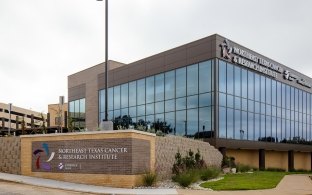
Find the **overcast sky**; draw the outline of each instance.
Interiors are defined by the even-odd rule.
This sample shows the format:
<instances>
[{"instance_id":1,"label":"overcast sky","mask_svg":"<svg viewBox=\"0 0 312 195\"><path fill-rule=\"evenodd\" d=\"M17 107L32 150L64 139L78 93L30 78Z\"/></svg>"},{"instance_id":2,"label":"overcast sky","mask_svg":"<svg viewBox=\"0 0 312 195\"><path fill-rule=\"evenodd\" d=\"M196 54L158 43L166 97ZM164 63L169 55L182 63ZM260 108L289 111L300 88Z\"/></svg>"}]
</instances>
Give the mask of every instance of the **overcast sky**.
<instances>
[{"instance_id":1,"label":"overcast sky","mask_svg":"<svg viewBox=\"0 0 312 195\"><path fill-rule=\"evenodd\" d=\"M129 63L140 59L216 33L228 38L272 59L312 77L311 49L312 39L312 1L307 0L168 0L109 0L109 59ZM105 3L94 0L0 0L0 102L7 103L41 112L47 112L47 104L58 103L58 96L64 95L67 101L67 76L71 74L102 62L105 58L104 41Z\"/></svg>"}]
</instances>

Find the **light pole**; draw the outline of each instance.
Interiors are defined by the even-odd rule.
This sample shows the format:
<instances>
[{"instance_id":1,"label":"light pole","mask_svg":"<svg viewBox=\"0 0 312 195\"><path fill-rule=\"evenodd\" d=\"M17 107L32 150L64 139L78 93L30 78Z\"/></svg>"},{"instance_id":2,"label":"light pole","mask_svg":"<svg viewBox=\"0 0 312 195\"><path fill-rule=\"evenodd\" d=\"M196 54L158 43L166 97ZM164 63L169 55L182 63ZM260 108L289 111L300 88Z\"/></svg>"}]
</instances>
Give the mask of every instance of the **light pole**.
<instances>
[{"instance_id":1,"label":"light pole","mask_svg":"<svg viewBox=\"0 0 312 195\"><path fill-rule=\"evenodd\" d=\"M104 130L113 130L113 123L110 121L108 121L108 0L105 0L105 117L102 124L101 125L101 129ZM99 1L104 1L102 0L96 0Z\"/></svg>"}]
</instances>

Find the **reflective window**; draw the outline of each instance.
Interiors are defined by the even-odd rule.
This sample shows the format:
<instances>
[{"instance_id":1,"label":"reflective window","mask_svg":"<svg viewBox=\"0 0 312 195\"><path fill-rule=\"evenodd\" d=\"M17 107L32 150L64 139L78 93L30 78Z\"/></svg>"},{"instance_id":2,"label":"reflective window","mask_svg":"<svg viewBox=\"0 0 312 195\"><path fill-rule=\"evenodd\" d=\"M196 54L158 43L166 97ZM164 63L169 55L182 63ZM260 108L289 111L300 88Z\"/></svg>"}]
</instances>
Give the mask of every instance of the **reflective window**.
<instances>
[{"instance_id":1,"label":"reflective window","mask_svg":"<svg viewBox=\"0 0 312 195\"><path fill-rule=\"evenodd\" d=\"M196 64L187 67L187 93L188 97L190 95L198 94L198 64Z\"/></svg>"},{"instance_id":2,"label":"reflective window","mask_svg":"<svg viewBox=\"0 0 312 195\"><path fill-rule=\"evenodd\" d=\"M260 75L256 74L254 74L255 82L254 90L255 92L255 99L256 101L260 101L261 88L260 84L261 85L260 79Z\"/></svg>"},{"instance_id":3,"label":"reflective window","mask_svg":"<svg viewBox=\"0 0 312 195\"><path fill-rule=\"evenodd\" d=\"M146 104L146 115L150 115L154 114L154 103L150 103L152 104Z\"/></svg>"},{"instance_id":4,"label":"reflective window","mask_svg":"<svg viewBox=\"0 0 312 195\"><path fill-rule=\"evenodd\" d=\"M237 96L241 96L241 68L240 68L236 66L234 68L234 81L235 95Z\"/></svg>"},{"instance_id":5,"label":"reflective window","mask_svg":"<svg viewBox=\"0 0 312 195\"><path fill-rule=\"evenodd\" d=\"M233 111L235 112L234 119L235 128L234 129L234 138L236 139L240 139L241 122L241 112L242 111L238 110Z\"/></svg>"},{"instance_id":6,"label":"reflective window","mask_svg":"<svg viewBox=\"0 0 312 195\"><path fill-rule=\"evenodd\" d=\"M226 106L227 98L226 99L226 94L220 93L219 94L219 105L227 107Z\"/></svg>"},{"instance_id":7,"label":"reflective window","mask_svg":"<svg viewBox=\"0 0 312 195\"><path fill-rule=\"evenodd\" d=\"M265 88L266 90L265 85L266 87L265 82L265 78L266 77L262 76L260 78L261 86L260 90L261 89L260 93L261 97L260 101L264 103L265 103L265 92L266 92Z\"/></svg>"},{"instance_id":8,"label":"reflective window","mask_svg":"<svg viewBox=\"0 0 312 195\"><path fill-rule=\"evenodd\" d=\"M282 90L281 83L279 82L277 82L276 89L276 98L277 96L276 101L276 105L279 107L281 107L282 103L282 97L281 99L282 95L283 94L284 97L284 95L282 92Z\"/></svg>"},{"instance_id":9,"label":"reflective window","mask_svg":"<svg viewBox=\"0 0 312 195\"><path fill-rule=\"evenodd\" d=\"M212 84L212 76L211 65L211 61L204 61L206 62L199 63L199 93L201 93L210 92L212 88L211 86Z\"/></svg>"},{"instance_id":10,"label":"reflective window","mask_svg":"<svg viewBox=\"0 0 312 195\"><path fill-rule=\"evenodd\" d=\"M241 98L237 97L235 97L235 101L234 106L235 104L235 109L241 109Z\"/></svg>"},{"instance_id":11,"label":"reflective window","mask_svg":"<svg viewBox=\"0 0 312 195\"><path fill-rule=\"evenodd\" d=\"M248 140L254 140L254 113L248 112Z\"/></svg>"},{"instance_id":12,"label":"reflective window","mask_svg":"<svg viewBox=\"0 0 312 195\"><path fill-rule=\"evenodd\" d=\"M247 112L243 111L241 113L241 124L240 137L241 141L243 139L247 139L247 132L248 128L247 123L248 125L247 119L248 121Z\"/></svg>"},{"instance_id":13,"label":"reflective window","mask_svg":"<svg viewBox=\"0 0 312 195\"><path fill-rule=\"evenodd\" d=\"M234 69L233 65L232 65L228 63L227 66L227 76L226 74L227 78L226 78L227 80L227 93L230 94L234 94Z\"/></svg>"},{"instance_id":14,"label":"reflective window","mask_svg":"<svg viewBox=\"0 0 312 195\"><path fill-rule=\"evenodd\" d=\"M210 137L214 137L214 131L212 127L212 118L211 107L206 107L202 108L199 108L199 131L206 132L208 133L204 133L204 135L206 134L208 138Z\"/></svg>"},{"instance_id":15,"label":"reflective window","mask_svg":"<svg viewBox=\"0 0 312 195\"><path fill-rule=\"evenodd\" d=\"M136 117L137 116L136 111L136 107L130 107L129 110L129 115L132 117Z\"/></svg>"},{"instance_id":16,"label":"reflective window","mask_svg":"<svg viewBox=\"0 0 312 195\"><path fill-rule=\"evenodd\" d=\"M155 97L156 101L163 101L164 99L164 74L158 74L160 75L156 75L155 78Z\"/></svg>"},{"instance_id":17,"label":"reflective window","mask_svg":"<svg viewBox=\"0 0 312 195\"><path fill-rule=\"evenodd\" d=\"M186 98L180 98L176 99L176 109L179 110L186 109Z\"/></svg>"},{"instance_id":18,"label":"reflective window","mask_svg":"<svg viewBox=\"0 0 312 195\"><path fill-rule=\"evenodd\" d=\"M203 94L200 94L199 97L199 107L209 106L212 105L211 102L211 93L207 93Z\"/></svg>"},{"instance_id":19,"label":"reflective window","mask_svg":"<svg viewBox=\"0 0 312 195\"><path fill-rule=\"evenodd\" d=\"M147 77L146 80L146 103L150 103L154 102L154 85L155 87L154 80L154 76L150 76L152 77Z\"/></svg>"},{"instance_id":20,"label":"reflective window","mask_svg":"<svg viewBox=\"0 0 312 195\"><path fill-rule=\"evenodd\" d=\"M69 122L74 128L75 129L84 128L85 126L85 106L86 108L85 98L81 98L83 99L80 99L72 101L69 102Z\"/></svg>"},{"instance_id":21,"label":"reflective window","mask_svg":"<svg viewBox=\"0 0 312 195\"><path fill-rule=\"evenodd\" d=\"M165 120L168 130L168 132L175 135L176 134L175 119L175 112L168 112L170 113L165 113Z\"/></svg>"},{"instance_id":22,"label":"reflective window","mask_svg":"<svg viewBox=\"0 0 312 195\"><path fill-rule=\"evenodd\" d=\"M230 139L234 139L234 110L230 108L227 108L227 138Z\"/></svg>"},{"instance_id":23,"label":"reflective window","mask_svg":"<svg viewBox=\"0 0 312 195\"><path fill-rule=\"evenodd\" d=\"M254 100L254 87L255 89L254 83L255 85L254 80L254 73L250 71L248 71L248 99Z\"/></svg>"},{"instance_id":24,"label":"reflective window","mask_svg":"<svg viewBox=\"0 0 312 195\"><path fill-rule=\"evenodd\" d=\"M183 136L187 134L186 129L186 110L181 110L183 111L177 111L176 114L176 135L180 135Z\"/></svg>"},{"instance_id":25,"label":"reflective window","mask_svg":"<svg viewBox=\"0 0 312 195\"><path fill-rule=\"evenodd\" d=\"M113 88L109 88L108 91L108 110L113 110L114 102L114 93Z\"/></svg>"},{"instance_id":26,"label":"reflective window","mask_svg":"<svg viewBox=\"0 0 312 195\"><path fill-rule=\"evenodd\" d=\"M227 95L227 107L234 108L234 97L231 95Z\"/></svg>"},{"instance_id":27,"label":"reflective window","mask_svg":"<svg viewBox=\"0 0 312 195\"><path fill-rule=\"evenodd\" d=\"M186 96L186 68L181 68L176 70L176 96L177 98L180 97Z\"/></svg>"},{"instance_id":28,"label":"reflective window","mask_svg":"<svg viewBox=\"0 0 312 195\"><path fill-rule=\"evenodd\" d=\"M175 100L169 100L165 101L165 112L168 112L175 111Z\"/></svg>"},{"instance_id":29,"label":"reflective window","mask_svg":"<svg viewBox=\"0 0 312 195\"><path fill-rule=\"evenodd\" d=\"M226 108L223 107L219 107L219 138L226 138Z\"/></svg>"},{"instance_id":30,"label":"reflective window","mask_svg":"<svg viewBox=\"0 0 312 195\"><path fill-rule=\"evenodd\" d=\"M142 106L137 106L137 116L141 116L145 115L145 105L140 105Z\"/></svg>"},{"instance_id":31,"label":"reflective window","mask_svg":"<svg viewBox=\"0 0 312 195\"><path fill-rule=\"evenodd\" d=\"M164 111L164 102L163 101L155 103L155 113L163 113Z\"/></svg>"},{"instance_id":32,"label":"reflective window","mask_svg":"<svg viewBox=\"0 0 312 195\"><path fill-rule=\"evenodd\" d=\"M187 127L186 132L187 136L194 137L196 132L198 135L199 130L198 125L198 109L188 109L187 112Z\"/></svg>"},{"instance_id":33,"label":"reflective window","mask_svg":"<svg viewBox=\"0 0 312 195\"><path fill-rule=\"evenodd\" d=\"M136 81L132 81L134 82L130 82L129 85L129 106L136 106L136 98L137 100L136 95Z\"/></svg>"},{"instance_id":34,"label":"reflective window","mask_svg":"<svg viewBox=\"0 0 312 195\"><path fill-rule=\"evenodd\" d=\"M128 106L128 83L121 85L121 108L129 107Z\"/></svg>"},{"instance_id":35,"label":"reflective window","mask_svg":"<svg viewBox=\"0 0 312 195\"><path fill-rule=\"evenodd\" d=\"M145 79L140 79L142 80L138 80L137 83L137 103L138 105L145 104Z\"/></svg>"},{"instance_id":36,"label":"reflective window","mask_svg":"<svg viewBox=\"0 0 312 195\"><path fill-rule=\"evenodd\" d=\"M196 96L188 96L187 99L187 108L194 108L198 107L198 95L194 95Z\"/></svg>"},{"instance_id":37,"label":"reflective window","mask_svg":"<svg viewBox=\"0 0 312 195\"><path fill-rule=\"evenodd\" d=\"M113 96L114 102L114 109L120 109L120 102L121 98L120 93L120 85L116 86L114 88L114 98Z\"/></svg>"},{"instance_id":38,"label":"reflective window","mask_svg":"<svg viewBox=\"0 0 312 195\"><path fill-rule=\"evenodd\" d=\"M226 63L223 61L219 61L219 91L222 92L226 93Z\"/></svg>"},{"instance_id":39,"label":"reflective window","mask_svg":"<svg viewBox=\"0 0 312 195\"><path fill-rule=\"evenodd\" d=\"M165 73L165 99L170 99L175 98L175 71L170 71Z\"/></svg>"},{"instance_id":40,"label":"reflective window","mask_svg":"<svg viewBox=\"0 0 312 195\"><path fill-rule=\"evenodd\" d=\"M276 90L276 84L277 86L276 81L272 80L272 86L271 84L272 88L272 94L271 92L272 96L272 105L276 106L276 97L277 99Z\"/></svg>"},{"instance_id":41,"label":"reflective window","mask_svg":"<svg viewBox=\"0 0 312 195\"><path fill-rule=\"evenodd\" d=\"M272 83L271 85L271 79L267 78L266 79L266 102L267 104L271 104L271 87Z\"/></svg>"},{"instance_id":42,"label":"reflective window","mask_svg":"<svg viewBox=\"0 0 312 195\"><path fill-rule=\"evenodd\" d=\"M242 70L241 74L242 80L242 97L247 98L247 93L248 87L247 83L248 85L247 74L247 70L243 69Z\"/></svg>"}]
</instances>

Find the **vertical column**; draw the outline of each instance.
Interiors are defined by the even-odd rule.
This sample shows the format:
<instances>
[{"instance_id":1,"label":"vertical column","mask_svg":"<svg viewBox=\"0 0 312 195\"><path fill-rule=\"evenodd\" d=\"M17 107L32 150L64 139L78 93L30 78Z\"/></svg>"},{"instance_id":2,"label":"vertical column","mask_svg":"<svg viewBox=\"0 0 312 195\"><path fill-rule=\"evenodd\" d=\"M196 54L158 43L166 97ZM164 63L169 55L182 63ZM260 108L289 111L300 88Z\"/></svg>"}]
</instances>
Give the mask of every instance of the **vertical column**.
<instances>
[{"instance_id":1,"label":"vertical column","mask_svg":"<svg viewBox=\"0 0 312 195\"><path fill-rule=\"evenodd\" d=\"M16 130L20 129L19 128L19 116L16 116L16 124L15 122L16 126Z\"/></svg>"},{"instance_id":2,"label":"vertical column","mask_svg":"<svg viewBox=\"0 0 312 195\"><path fill-rule=\"evenodd\" d=\"M259 170L265 170L265 150L263 149L259 149Z\"/></svg>"},{"instance_id":3,"label":"vertical column","mask_svg":"<svg viewBox=\"0 0 312 195\"><path fill-rule=\"evenodd\" d=\"M50 113L47 113L47 126L49 129L50 125Z\"/></svg>"},{"instance_id":4,"label":"vertical column","mask_svg":"<svg viewBox=\"0 0 312 195\"><path fill-rule=\"evenodd\" d=\"M216 141L217 138L219 138L219 106L218 108L219 103L218 99L219 97L219 93L217 93L218 89L218 85L219 83L218 78L219 80L218 71L219 67L218 65L218 61L219 60L215 59L212 61L213 65L212 63L213 70L214 70L212 74L214 74L213 79L215 80L213 81L214 87L213 91L214 93L214 114L213 112L214 117L214 121L211 122L214 123L214 135L213 135Z\"/></svg>"},{"instance_id":5,"label":"vertical column","mask_svg":"<svg viewBox=\"0 0 312 195\"><path fill-rule=\"evenodd\" d=\"M34 116L35 115L31 114L31 125L32 131L34 128Z\"/></svg>"},{"instance_id":6,"label":"vertical column","mask_svg":"<svg viewBox=\"0 0 312 195\"><path fill-rule=\"evenodd\" d=\"M67 117L68 112L66 111L64 111L64 127L67 128L68 128L68 123L67 125L68 121L67 123L68 117L67 119L68 115Z\"/></svg>"},{"instance_id":7,"label":"vertical column","mask_svg":"<svg viewBox=\"0 0 312 195\"><path fill-rule=\"evenodd\" d=\"M224 158L226 155L226 147L220 147L219 150L223 156Z\"/></svg>"},{"instance_id":8,"label":"vertical column","mask_svg":"<svg viewBox=\"0 0 312 195\"><path fill-rule=\"evenodd\" d=\"M312 172L312 151L310 154L311 161L310 159L311 167L310 168Z\"/></svg>"},{"instance_id":9,"label":"vertical column","mask_svg":"<svg viewBox=\"0 0 312 195\"><path fill-rule=\"evenodd\" d=\"M0 129L4 130L5 126L5 121L4 117L1 118L2 124L2 128Z\"/></svg>"},{"instance_id":10,"label":"vertical column","mask_svg":"<svg viewBox=\"0 0 312 195\"><path fill-rule=\"evenodd\" d=\"M291 150L289 151L288 152L288 171L290 171L294 170L294 152L295 151Z\"/></svg>"}]
</instances>

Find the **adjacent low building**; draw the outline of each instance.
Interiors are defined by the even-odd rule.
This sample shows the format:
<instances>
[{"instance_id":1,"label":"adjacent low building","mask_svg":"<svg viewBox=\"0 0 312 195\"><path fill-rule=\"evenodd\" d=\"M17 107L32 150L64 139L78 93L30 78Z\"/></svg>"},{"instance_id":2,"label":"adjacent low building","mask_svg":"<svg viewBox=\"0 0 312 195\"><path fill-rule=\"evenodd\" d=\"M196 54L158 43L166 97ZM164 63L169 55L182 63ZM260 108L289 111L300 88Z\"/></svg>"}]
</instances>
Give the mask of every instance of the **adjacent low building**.
<instances>
[{"instance_id":1,"label":"adjacent low building","mask_svg":"<svg viewBox=\"0 0 312 195\"><path fill-rule=\"evenodd\" d=\"M179 135L195 139L203 139L218 148L225 155L234 156L239 163L248 164L261 169L272 167L290 170L295 169L311 170L312 164L312 99L311 78L219 35L216 34L140 60L129 64L124 64L109 60L108 97L108 103L109 119L114 121L119 127L133 125L142 128L153 128L171 134ZM95 131L104 117L105 99L104 93L105 82L104 65L100 64L69 76L68 81L69 116L76 119L76 126Z\"/></svg>"},{"instance_id":2,"label":"adjacent low building","mask_svg":"<svg viewBox=\"0 0 312 195\"><path fill-rule=\"evenodd\" d=\"M12 105L11 108L11 112L9 112L9 104L0 103L0 136L3 136L8 135L9 131L12 136L14 133L17 135L33 133L38 133L37 130L41 129L45 125L46 127L46 114L39 112L33 111L29 109L26 109Z\"/></svg>"}]
</instances>

